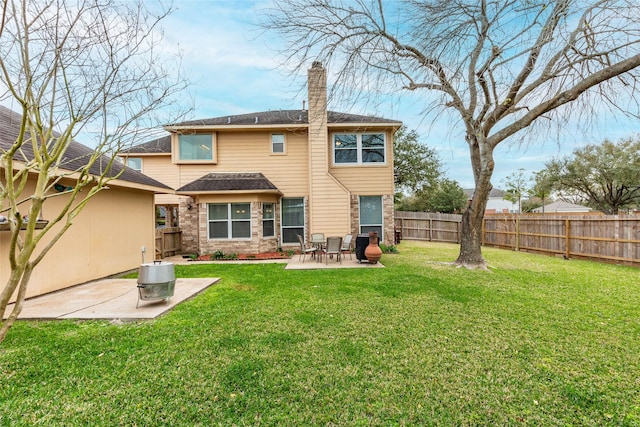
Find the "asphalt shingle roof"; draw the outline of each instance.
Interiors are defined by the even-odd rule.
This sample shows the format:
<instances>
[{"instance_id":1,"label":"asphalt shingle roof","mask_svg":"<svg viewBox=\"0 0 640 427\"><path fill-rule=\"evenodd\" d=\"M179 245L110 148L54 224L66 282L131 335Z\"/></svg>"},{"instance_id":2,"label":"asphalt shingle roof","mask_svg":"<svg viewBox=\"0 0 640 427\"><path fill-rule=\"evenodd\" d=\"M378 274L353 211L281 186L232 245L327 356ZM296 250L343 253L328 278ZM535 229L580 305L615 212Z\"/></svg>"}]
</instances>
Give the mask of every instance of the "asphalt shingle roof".
<instances>
[{"instance_id":1,"label":"asphalt shingle roof","mask_svg":"<svg viewBox=\"0 0 640 427\"><path fill-rule=\"evenodd\" d=\"M273 111L259 112L237 115L232 115L213 118L194 120L167 125L164 127L214 126L218 127L231 126L244 126L287 125L308 125L308 110L275 110ZM347 124L351 123L366 124L381 124L398 125L399 121L375 117L328 111L328 124ZM171 137L168 135L163 137L137 145L128 149L122 150L121 153L136 154L150 154L171 153Z\"/></svg>"},{"instance_id":2,"label":"asphalt shingle roof","mask_svg":"<svg viewBox=\"0 0 640 427\"><path fill-rule=\"evenodd\" d=\"M5 107L0 106L0 152L5 152L12 146L17 139L19 135L22 117L21 115ZM93 154L93 150L75 141L72 141L65 153L60 166L66 170L73 171L78 170L86 165L87 159ZM114 161L108 174L109 177L114 177L124 169L118 179L132 183L158 187L166 189L171 188L137 171L127 168L122 164L116 161ZM101 175L109 164L110 158L106 156L102 156L90 169L90 173L94 175ZM22 146L22 152L24 155L19 152L13 156L14 160L19 161L31 160L34 156L31 144L27 143Z\"/></svg>"},{"instance_id":3,"label":"asphalt shingle roof","mask_svg":"<svg viewBox=\"0 0 640 427\"><path fill-rule=\"evenodd\" d=\"M308 110L276 110L270 111L218 117L206 119L194 120L171 124L165 126L177 126L181 127L190 126L223 126L227 125L231 126L246 125L279 125L308 124ZM330 111L328 111L327 124L371 123L384 124L398 124L398 120L392 120L371 116L366 116Z\"/></svg>"},{"instance_id":4,"label":"asphalt shingle roof","mask_svg":"<svg viewBox=\"0 0 640 427\"><path fill-rule=\"evenodd\" d=\"M183 186L176 190L178 192L208 192L231 191L254 190L271 190L277 192L277 187L272 183L261 173L210 173L190 183Z\"/></svg>"},{"instance_id":5,"label":"asphalt shingle roof","mask_svg":"<svg viewBox=\"0 0 640 427\"><path fill-rule=\"evenodd\" d=\"M127 154L127 153L132 154L162 154L171 153L171 135L166 135L166 136L141 144L135 146L130 148L121 150L120 153Z\"/></svg>"}]
</instances>

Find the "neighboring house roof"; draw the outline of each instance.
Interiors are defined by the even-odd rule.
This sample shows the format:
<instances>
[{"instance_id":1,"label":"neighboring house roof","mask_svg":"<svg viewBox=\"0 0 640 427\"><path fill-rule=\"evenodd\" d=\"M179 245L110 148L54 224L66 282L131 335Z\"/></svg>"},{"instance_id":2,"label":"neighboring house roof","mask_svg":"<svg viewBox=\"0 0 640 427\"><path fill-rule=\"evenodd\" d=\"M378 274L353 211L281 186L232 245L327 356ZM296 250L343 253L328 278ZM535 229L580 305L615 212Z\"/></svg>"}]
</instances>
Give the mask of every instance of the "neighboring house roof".
<instances>
[{"instance_id":1,"label":"neighboring house roof","mask_svg":"<svg viewBox=\"0 0 640 427\"><path fill-rule=\"evenodd\" d=\"M210 173L196 180L177 189L175 193L211 193L222 192L245 191L261 191L280 193L277 187L271 182L261 173Z\"/></svg>"},{"instance_id":2,"label":"neighboring house roof","mask_svg":"<svg viewBox=\"0 0 640 427\"><path fill-rule=\"evenodd\" d=\"M593 209L584 206L563 201L558 201L544 206L544 211L546 213L574 212L589 212ZM536 212L540 213L543 212L543 207L539 207L532 210Z\"/></svg>"},{"instance_id":3,"label":"neighboring house roof","mask_svg":"<svg viewBox=\"0 0 640 427\"><path fill-rule=\"evenodd\" d=\"M496 198L503 199L506 194L506 191L494 188L490 191L489 198ZM463 191L468 198L472 198L475 191L475 189L464 189Z\"/></svg>"},{"instance_id":4,"label":"neighboring house roof","mask_svg":"<svg viewBox=\"0 0 640 427\"><path fill-rule=\"evenodd\" d=\"M10 148L18 138L20 130L22 117L21 115L8 109L0 105L0 152L4 152ZM117 179L121 181L164 189L171 190L171 188L135 170L128 168L116 161L112 163L110 171L108 173L109 177L117 176L121 171L122 173ZM74 171L78 170L86 165L86 161L95 151L75 141L72 141L65 153L60 166L63 170ZM31 144L24 144L19 152L13 156L14 160L22 162L33 159L33 152ZM90 169L90 173L94 175L101 175L105 167L109 165L110 159L106 156L102 156Z\"/></svg>"},{"instance_id":5,"label":"neighboring house roof","mask_svg":"<svg viewBox=\"0 0 640 427\"><path fill-rule=\"evenodd\" d=\"M304 125L308 124L308 110L275 110L273 111L260 112L188 121L166 125L165 128L202 127L218 126L222 127L243 126L278 125L293 125L297 124ZM391 120L378 117L352 114L331 111L327 111L327 121L328 125L335 124L365 124L388 125L401 126L400 122L396 120Z\"/></svg>"}]
</instances>

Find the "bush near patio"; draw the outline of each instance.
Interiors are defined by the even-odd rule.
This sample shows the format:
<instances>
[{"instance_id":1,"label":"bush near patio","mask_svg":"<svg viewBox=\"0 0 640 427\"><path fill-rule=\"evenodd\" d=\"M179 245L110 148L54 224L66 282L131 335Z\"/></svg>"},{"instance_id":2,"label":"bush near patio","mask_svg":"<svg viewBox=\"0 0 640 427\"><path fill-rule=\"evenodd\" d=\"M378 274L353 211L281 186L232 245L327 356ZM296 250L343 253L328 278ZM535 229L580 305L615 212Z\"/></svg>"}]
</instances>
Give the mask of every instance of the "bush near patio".
<instances>
[{"instance_id":1,"label":"bush near patio","mask_svg":"<svg viewBox=\"0 0 640 427\"><path fill-rule=\"evenodd\" d=\"M384 269L284 270L284 264L193 264L175 267L178 277L222 277L219 283L155 321L127 322L89 321L19 321L0 349L0 425L339 425L343 426L438 425L522 425L639 426L640 420L640 296L637 269L581 261L567 260L485 248L490 271L457 269L445 262L455 259L459 246L403 241L397 255L383 256Z\"/></svg>"}]
</instances>

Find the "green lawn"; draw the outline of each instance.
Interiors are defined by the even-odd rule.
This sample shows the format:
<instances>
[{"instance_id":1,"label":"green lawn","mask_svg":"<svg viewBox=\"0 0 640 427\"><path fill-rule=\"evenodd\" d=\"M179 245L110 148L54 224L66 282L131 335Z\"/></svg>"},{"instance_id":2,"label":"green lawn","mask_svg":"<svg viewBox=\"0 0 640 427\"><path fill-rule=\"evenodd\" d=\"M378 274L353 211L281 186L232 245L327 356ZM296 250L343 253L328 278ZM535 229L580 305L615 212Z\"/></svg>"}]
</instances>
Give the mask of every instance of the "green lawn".
<instances>
[{"instance_id":1,"label":"green lawn","mask_svg":"<svg viewBox=\"0 0 640 427\"><path fill-rule=\"evenodd\" d=\"M222 277L220 283L154 321L119 324L102 321L19 321L0 348L0 425L60 425L380 426L474 425L640 426L640 271L633 268L561 259L484 248L490 271L471 271L444 264L456 258L458 246L406 241L399 245L400 254L383 255L384 269L284 271L284 264L204 265L176 266L179 277Z\"/></svg>"}]
</instances>

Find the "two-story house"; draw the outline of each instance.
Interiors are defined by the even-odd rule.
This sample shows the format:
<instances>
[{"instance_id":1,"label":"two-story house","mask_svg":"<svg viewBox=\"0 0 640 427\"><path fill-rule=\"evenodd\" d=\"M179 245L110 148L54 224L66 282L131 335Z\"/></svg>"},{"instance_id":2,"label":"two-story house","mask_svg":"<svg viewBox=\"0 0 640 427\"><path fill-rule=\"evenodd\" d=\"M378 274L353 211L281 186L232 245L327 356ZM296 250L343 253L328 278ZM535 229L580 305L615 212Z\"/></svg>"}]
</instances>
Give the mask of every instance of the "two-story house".
<instances>
[{"instance_id":1,"label":"two-story house","mask_svg":"<svg viewBox=\"0 0 640 427\"><path fill-rule=\"evenodd\" d=\"M326 70L316 61L308 71L308 109L271 111L183 122L163 126L170 135L134 147L122 153L130 166L175 189L175 195L157 195L156 204L170 211L177 211L183 235L183 252L211 253L220 250L226 253L259 253L298 247L297 234L308 238L311 233L340 236L377 231L383 241L393 242L393 205L394 187L393 164L393 137L402 122L374 117L327 111Z\"/></svg>"}]
</instances>

